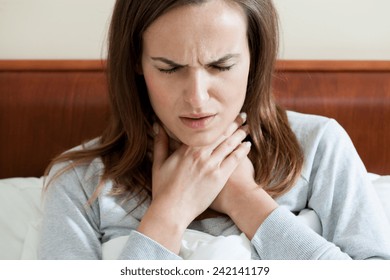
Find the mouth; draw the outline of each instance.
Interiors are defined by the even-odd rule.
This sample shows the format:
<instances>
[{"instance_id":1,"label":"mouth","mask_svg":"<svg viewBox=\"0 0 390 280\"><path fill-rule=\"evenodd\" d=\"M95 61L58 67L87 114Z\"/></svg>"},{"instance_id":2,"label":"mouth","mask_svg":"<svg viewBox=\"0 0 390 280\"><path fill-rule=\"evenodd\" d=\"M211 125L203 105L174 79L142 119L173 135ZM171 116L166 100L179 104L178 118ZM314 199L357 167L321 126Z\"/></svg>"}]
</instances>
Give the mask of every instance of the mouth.
<instances>
[{"instance_id":1,"label":"mouth","mask_svg":"<svg viewBox=\"0 0 390 280\"><path fill-rule=\"evenodd\" d=\"M195 129L203 129L207 127L214 119L216 115L216 114L207 113L205 114L195 114L180 116L180 120L181 120L183 124L190 128Z\"/></svg>"}]
</instances>

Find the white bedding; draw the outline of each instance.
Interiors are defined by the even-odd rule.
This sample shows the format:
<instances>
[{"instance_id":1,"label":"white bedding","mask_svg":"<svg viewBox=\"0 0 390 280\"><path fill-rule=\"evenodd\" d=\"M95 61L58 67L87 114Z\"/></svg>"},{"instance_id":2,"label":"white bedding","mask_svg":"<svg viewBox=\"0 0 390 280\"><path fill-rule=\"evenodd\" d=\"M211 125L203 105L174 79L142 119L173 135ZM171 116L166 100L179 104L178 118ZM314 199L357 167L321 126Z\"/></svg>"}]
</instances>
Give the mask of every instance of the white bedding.
<instances>
[{"instance_id":1,"label":"white bedding","mask_svg":"<svg viewBox=\"0 0 390 280\"><path fill-rule=\"evenodd\" d=\"M179 254L183 259L190 260L251 260L251 251L250 240L242 233L241 235L217 236L217 237L198 231L187 229L184 234ZM103 259L117 259L126 243L129 238L126 236L122 236L111 240L103 244L102 249ZM318 233L321 234L322 229L320 221L314 211L304 208L298 216L302 223L304 223Z\"/></svg>"},{"instance_id":2,"label":"white bedding","mask_svg":"<svg viewBox=\"0 0 390 280\"><path fill-rule=\"evenodd\" d=\"M36 259L36 251L37 241L41 211L40 201L43 178L12 178L0 180L0 259ZM183 239L180 254L184 259L249 259L251 254L250 249L250 243L243 233L241 236L216 237L200 232L191 230L187 230ZM387 216L390 222L390 176L382 176L369 174ZM124 236L111 240L103 245L103 259L115 259L119 254L128 237ZM316 214L312 210L304 209L298 216L299 219L318 233L322 233L321 224Z\"/></svg>"},{"instance_id":3,"label":"white bedding","mask_svg":"<svg viewBox=\"0 0 390 280\"><path fill-rule=\"evenodd\" d=\"M223 260L251 260L251 251L250 242L244 234L227 236L228 237L220 236L216 237L202 232L187 229L184 234L181 249L179 254L183 259L192 260L204 260L208 259ZM123 236L110 240L102 245L102 255L104 260L112 260L117 259L126 243L128 239L128 236Z\"/></svg>"}]
</instances>

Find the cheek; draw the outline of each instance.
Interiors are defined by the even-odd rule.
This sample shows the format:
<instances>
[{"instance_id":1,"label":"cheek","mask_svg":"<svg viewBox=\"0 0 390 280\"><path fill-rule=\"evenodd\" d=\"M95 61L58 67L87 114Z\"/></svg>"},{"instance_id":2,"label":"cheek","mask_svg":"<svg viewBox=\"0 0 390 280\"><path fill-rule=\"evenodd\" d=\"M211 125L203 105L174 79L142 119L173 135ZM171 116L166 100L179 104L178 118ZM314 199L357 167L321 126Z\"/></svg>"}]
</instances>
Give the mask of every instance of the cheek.
<instances>
[{"instance_id":1,"label":"cheek","mask_svg":"<svg viewBox=\"0 0 390 280\"><path fill-rule=\"evenodd\" d=\"M225 93L226 100L225 101L229 107L236 109L237 108L241 108L244 102L246 96L247 88L247 76L242 73L238 73L240 74L234 76L230 79L224 83Z\"/></svg>"},{"instance_id":2,"label":"cheek","mask_svg":"<svg viewBox=\"0 0 390 280\"><path fill-rule=\"evenodd\" d=\"M240 105L242 106L245 100L247 92L248 79L249 71L249 65L243 69L242 70L238 76L237 74L237 80L235 81L236 87L236 91L237 93L235 97L236 98L236 102L241 104Z\"/></svg>"},{"instance_id":3,"label":"cheek","mask_svg":"<svg viewBox=\"0 0 390 280\"><path fill-rule=\"evenodd\" d=\"M167 97L166 86L165 88L164 83L161 82L156 75L145 73L145 76L144 76L147 88L150 101L153 108L156 114L159 114L160 112L168 107L169 108L170 101Z\"/></svg>"}]
</instances>

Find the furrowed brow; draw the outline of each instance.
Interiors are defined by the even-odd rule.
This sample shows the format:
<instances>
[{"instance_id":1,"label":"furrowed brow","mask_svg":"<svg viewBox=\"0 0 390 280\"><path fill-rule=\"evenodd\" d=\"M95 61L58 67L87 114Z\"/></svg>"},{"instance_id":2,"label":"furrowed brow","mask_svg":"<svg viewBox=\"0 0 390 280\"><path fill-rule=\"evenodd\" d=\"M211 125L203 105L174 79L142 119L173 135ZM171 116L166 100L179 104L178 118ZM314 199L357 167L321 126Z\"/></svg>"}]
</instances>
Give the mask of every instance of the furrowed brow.
<instances>
[{"instance_id":1,"label":"furrowed brow","mask_svg":"<svg viewBox=\"0 0 390 280\"><path fill-rule=\"evenodd\" d=\"M188 65L182 65L175 62L171 60L164 57L152 57L150 58L154 61L159 61L164 63L170 66L175 67L184 67ZM240 56L239 54L228 54L218 59L207 64L208 65L215 65L224 63L229 60L233 58L236 58Z\"/></svg>"},{"instance_id":2,"label":"furrowed brow","mask_svg":"<svg viewBox=\"0 0 390 280\"><path fill-rule=\"evenodd\" d=\"M210 63L207 65L215 65L224 63L229 60L233 58L235 58L239 57L239 54L228 54L218 59L217 60Z\"/></svg>"},{"instance_id":3,"label":"furrowed brow","mask_svg":"<svg viewBox=\"0 0 390 280\"><path fill-rule=\"evenodd\" d=\"M159 61L169 65L169 66L176 67L183 67L187 65L182 65L175 62L166 58L162 57L152 57L150 58L154 61Z\"/></svg>"}]
</instances>

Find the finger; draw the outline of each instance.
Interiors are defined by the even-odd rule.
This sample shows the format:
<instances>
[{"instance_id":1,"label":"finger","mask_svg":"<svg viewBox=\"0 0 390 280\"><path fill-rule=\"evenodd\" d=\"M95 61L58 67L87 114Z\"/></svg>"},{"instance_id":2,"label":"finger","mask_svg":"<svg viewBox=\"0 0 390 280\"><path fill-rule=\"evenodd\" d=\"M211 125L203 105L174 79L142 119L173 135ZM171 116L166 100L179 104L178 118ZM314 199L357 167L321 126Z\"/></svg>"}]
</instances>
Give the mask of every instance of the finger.
<instances>
[{"instance_id":1,"label":"finger","mask_svg":"<svg viewBox=\"0 0 390 280\"><path fill-rule=\"evenodd\" d=\"M230 136L240 127L245 123L247 118L247 114L243 112L237 116L235 120L228 128L223 135L226 138Z\"/></svg>"},{"instance_id":2,"label":"finger","mask_svg":"<svg viewBox=\"0 0 390 280\"><path fill-rule=\"evenodd\" d=\"M215 143L211 148L214 149L218 146L225 140L229 137L246 122L247 116L247 114L243 112L238 115L233 123L228 126L228 127L221 137L219 137Z\"/></svg>"},{"instance_id":3,"label":"finger","mask_svg":"<svg viewBox=\"0 0 390 280\"><path fill-rule=\"evenodd\" d=\"M249 153L251 147L251 143L248 141L242 143L231 153L225 158L221 164L221 169L228 173L229 174L233 173L233 172L241 162Z\"/></svg>"},{"instance_id":4,"label":"finger","mask_svg":"<svg viewBox=\"0 0 390 280\"><path fill-rule=\"evenodd\" d=\"M241 127L234 132L232 136L231 136L225 140L212 152L213 160L220 163L235 150L240 146L242 141L246 138L249 132L249 128L248 125L246 125Z\"/></svg>"},{"instance_id":5,"label":"finger","mask_svg":"<svg viewBox=\"0 0 390 280\"><path fill-rule=\"evenodd\" d=\"M153 129L155 134L154 141L153 162L153 169L159 169L168 157L169 152L169 139L167 134L163 128L159 125L159 124L155 123L153 125Z\"/></svg>"}]
</instances>

